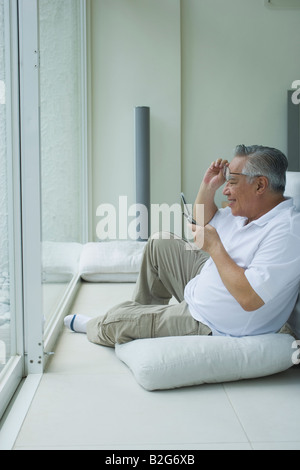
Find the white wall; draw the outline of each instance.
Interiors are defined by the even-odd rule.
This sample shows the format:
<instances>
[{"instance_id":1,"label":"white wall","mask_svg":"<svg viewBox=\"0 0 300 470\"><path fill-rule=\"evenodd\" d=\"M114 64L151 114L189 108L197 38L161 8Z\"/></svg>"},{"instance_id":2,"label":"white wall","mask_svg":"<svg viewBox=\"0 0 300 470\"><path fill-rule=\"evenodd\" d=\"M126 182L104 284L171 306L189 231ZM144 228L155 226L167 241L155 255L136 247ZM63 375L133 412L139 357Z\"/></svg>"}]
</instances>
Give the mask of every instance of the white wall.
<instances>
[{"instance_id":1,"label":"white wall","mask_svg":"<svg viewBox=\"0 0 300 470\"><path fill-rule=\"evenodd\" d=\"M183 150L182 154L183 186L187 196L193 200L198 189L200 178L211 161L220 156L230 157L236 144L261 144L276 147L287 153L287 91L295 79L300 79L300 10L272 10L264 6L264 0L182 0L182 132Z\"/></svg>"},{"instance_id":2,"label":"white wall","mask_svg":"<svg viewBox=\"0 0 300 470\"><path fill-rule=\"evenodd\" d=\"M287 152L287 92L293 81L300 78L300 10L270 10L262 0L91 0L91 31L92 163L93 237L97 223L96 210L98 205L107 202L117 206L119 195L128 195L130 203L134 201L134 165L133 110L136 105L151 106L151 195L153 203L179 203L179 192L183 188L189 202L193 202L203 174L210 162L220 156L231 157L234 147L239 143L271 145ZM220 192L218 196L219 204L223 198Z\"/></svg>"},{"instance_id":3,"label":"white wall","mask_svg":"<svg viewBox=\"0 0 300 470\"><path fill-rule=\"evenodd\" d=\"M180 84L180 0L91 0L91 48L92 158L93 212L93 236L94 240L97 221L96 210L100 204L109 203L118 208L119 196L128 196L128 204L135 203L134 158L134 106L150 106L151 172L151 203L179 201L181 171Z\"/></svg>"}]
</instances>

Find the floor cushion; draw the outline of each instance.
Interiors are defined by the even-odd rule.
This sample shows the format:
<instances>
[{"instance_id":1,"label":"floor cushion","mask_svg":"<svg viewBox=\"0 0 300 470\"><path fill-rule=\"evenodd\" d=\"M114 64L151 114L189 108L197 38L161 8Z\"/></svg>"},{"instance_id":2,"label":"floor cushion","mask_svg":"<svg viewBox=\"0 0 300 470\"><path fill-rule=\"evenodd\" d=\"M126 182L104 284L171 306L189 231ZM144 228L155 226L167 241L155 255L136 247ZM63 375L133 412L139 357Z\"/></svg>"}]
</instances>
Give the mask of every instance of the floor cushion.
<instances>
[{"instance_id":1,"label":"floor cushion","mask_svg":"<svg viewBox=\"0 0 300 470\"><path fill-rule=\"evenodd\" d=\"M292 330L294 335L297 339L300 339L300 286L299 288L299 292L297 300L295 306L291 315L288 321L288 324Z\"/></svg>"},{"instance_id":2,"label":"floor cushion","mask_svg":"<svg viewBox=\"0 0 300 470\"><path fill-rule=\"evenodd\" d=\"M146 242L130 241L113 241L111 242L91 242L84 245L80 258L79 271L82 279L89 282L136 282L140 268L143 253Z\"/></svg>"},{"instance_id":3,"label":"floor cushion","mask_svg":"<svg viewBox=\"0 0 300 470\"><path fill-rule=\"evenodd\" d=\"M295 339L288 334L267 334L265 335L238 338L219 336L187 336L141 339L120 345L116 345L115 349L117 357L129 367L138 383L148 391L212 383L233 381L270 375L286 370L295 364L295 351L297 355L297 345Z\"/></svg>"},{"instance_id":4,"label":"floor cushion","mask_svg":"<svg viewBox=\"0 0 300 470\"><path fill-rule=\"evenodd\" d=\"M78 273L80 256L83 248L82 244L74 242L56 242L44 241L42 244L42 281L46 283L60 283L69 282L74 275Z\"/></svg>"},{"instance_id":5,"label":"floor cushion","mask_svg":"<svg viewBox=\"0 0 300 470\"><path fill-rule=\"evenodd\" d=\"M284 196L293 197L294 202L294 206L295 204L297 210L300 211L300 172L295 172L287 171L286 174L286 184Z\"/></svg>"}]
</instances>

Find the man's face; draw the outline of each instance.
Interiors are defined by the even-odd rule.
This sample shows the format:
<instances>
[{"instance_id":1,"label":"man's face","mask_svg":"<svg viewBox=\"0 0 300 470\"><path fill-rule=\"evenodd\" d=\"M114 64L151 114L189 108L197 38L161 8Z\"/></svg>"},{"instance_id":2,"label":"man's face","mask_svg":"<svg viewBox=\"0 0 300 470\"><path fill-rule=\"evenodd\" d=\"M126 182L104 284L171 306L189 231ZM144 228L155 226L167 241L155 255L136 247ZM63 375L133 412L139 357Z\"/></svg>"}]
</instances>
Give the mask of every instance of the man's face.
<instances>
[{"instance_id":1,"label":"man's face","mask_svg":"<svg viewBox=\"0 0 300 470\"><path fill-rule=\"evenodd\" d=\"M255 193L256 195L256 186L255 179L252 183L248 183L246 175L238 175L232 174L229 181L226 184L223 193L228 199L229 206L234 216L241 216L251 218L256 200ZM229 165L230 173L241 173L246 162L246 157L235 157Z\"/></svg>"}]
</instances>

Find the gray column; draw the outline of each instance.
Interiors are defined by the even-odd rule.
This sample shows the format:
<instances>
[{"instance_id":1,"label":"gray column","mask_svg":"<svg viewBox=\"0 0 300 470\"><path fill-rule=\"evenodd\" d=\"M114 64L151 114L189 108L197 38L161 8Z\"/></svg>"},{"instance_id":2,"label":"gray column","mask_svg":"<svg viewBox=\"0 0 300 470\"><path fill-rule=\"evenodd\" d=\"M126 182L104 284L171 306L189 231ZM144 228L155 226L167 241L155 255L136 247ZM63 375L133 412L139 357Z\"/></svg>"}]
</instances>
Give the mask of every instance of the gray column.
<instances>
[{"instance_id":1,"label":"gray column","mask_svg":"<svg viewBox=\"0 0 300 470\"><path fill-rule=\"evenodd\" d=\"M135 148L136 182L136 204L142 204L148 209L148 217L141 220L141 223L148 224L148 237L150 233L150 107L139 106L135 108ZM139 238L140 241L148 240L146 239Z\"/></svg>"}]
</instances>

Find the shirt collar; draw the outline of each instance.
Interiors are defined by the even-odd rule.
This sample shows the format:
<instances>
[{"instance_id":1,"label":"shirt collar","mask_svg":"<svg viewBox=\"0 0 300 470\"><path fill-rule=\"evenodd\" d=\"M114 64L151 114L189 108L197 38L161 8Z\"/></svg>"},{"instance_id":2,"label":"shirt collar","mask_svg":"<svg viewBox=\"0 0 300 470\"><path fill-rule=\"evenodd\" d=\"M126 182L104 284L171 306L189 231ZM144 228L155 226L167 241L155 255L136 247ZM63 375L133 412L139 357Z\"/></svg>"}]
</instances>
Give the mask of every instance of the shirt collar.
<instances>
[{"instance_id":1,"label":"shirt collar","mask_svg":"<svg viewBox=\"0 0 300 470\"><path fill-rule=\"evenodd\" d=\"M269 222L272 219L280 212L289 208L293 207L293 199L289 197L286 197L284 201L275 206L275 207L259 218L253 221L246 225L245 224L248 218L244 217L239 217L240 220L238 222L239 227L246 226L244 227L249 227L254 224L258 226L262 226Z\"/></svg>"}]
</instances>

